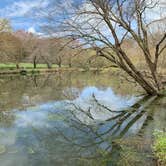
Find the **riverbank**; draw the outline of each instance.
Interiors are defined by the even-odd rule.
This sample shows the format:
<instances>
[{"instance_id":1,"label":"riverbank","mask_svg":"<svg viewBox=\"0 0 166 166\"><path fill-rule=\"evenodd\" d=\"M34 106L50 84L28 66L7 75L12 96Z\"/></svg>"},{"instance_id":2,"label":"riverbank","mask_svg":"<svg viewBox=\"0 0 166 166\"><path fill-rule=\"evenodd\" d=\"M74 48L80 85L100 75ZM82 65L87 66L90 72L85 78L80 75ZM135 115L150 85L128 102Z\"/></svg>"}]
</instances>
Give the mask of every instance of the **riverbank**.
<instances>
[{"instance_id":1,"label":"riverbank","mask_svg":"<svg viewBox=\"0 0 166 166\"><path fill-rule=\"evenodd\" d=\"M157 162L157 165L160 166L165 166L166 164L166 132L160 131L155 131L154 135L155 139L154 144L152 147L153 147L154 154L156 158Z\"/></svg>"},{"instance_id":2,"label":"riverbank","mask_svg":"<svg viewBox=\"0 0 166 166\"><path fill-rule=\"evenodd\" d=\"M33 64L29 63L20 63L19 65L19 69L16 68L16 64L12 63L8 63L10 64L0 64L0 75L5 75L16 74L20 74L24 75L29 74L36 74L53 73L57 72L72 71L84 72L87 71L108 71L110 70L110 68L88 68L72 67L65 66L63 65L62 67L58 67L56 64L52 65L52 68L48 68L46 64L37 64L36 68L33 67ZM112 70L117 70L117 68L111 68L111 71Z\"/></svg>"},{"instance_id":3,"label":"riverbank","mask_svg":"<svg viewBox=\"0 0 166 166\"><path fill-rule=\"evenodd\" d=\"M63 72L67 71L72 72L72 71L81 72L92 71L97 72L101 72L103 73L111 71L116 73L117 74L120 70L118 68L114 67L108 67L98 68L90 67L91 68L72 67L64 66L60 67L54 64L53 66L52 64L52 68L48 68L46 64L37 64L36 68L34 68L32 63L20 63L19 65L19 69L16 68L16 64L12 63L6 64L1 64L0 62L0 75L10 75L19 74L23 75L32 74L41 74L50 73ZM160 75L163 75L164 78L166 75L166 70L164 69L163 69L159 71ZM166 80L164 81L165 83L166 81Z\"/></svg>"},{"instance_id":4,"label":"riverbank","mask_svg":"<svg viewBox=\"0 0 166 166\"><path fill-rule=\"evenodd\" d=\"M72 68L66 67L62 67L60 68L44 69L45 68L41 69L21 69L5 70L0 70L0 75L4 75L15 74L27 75L25 74L36 74L51 73L59 72L70 71L74 71L83 72L87 71L86 69L80 68ZM106 69L103 69L91 68L87 70L90 71L102 71Z\"/></svg>"}]
</instances>

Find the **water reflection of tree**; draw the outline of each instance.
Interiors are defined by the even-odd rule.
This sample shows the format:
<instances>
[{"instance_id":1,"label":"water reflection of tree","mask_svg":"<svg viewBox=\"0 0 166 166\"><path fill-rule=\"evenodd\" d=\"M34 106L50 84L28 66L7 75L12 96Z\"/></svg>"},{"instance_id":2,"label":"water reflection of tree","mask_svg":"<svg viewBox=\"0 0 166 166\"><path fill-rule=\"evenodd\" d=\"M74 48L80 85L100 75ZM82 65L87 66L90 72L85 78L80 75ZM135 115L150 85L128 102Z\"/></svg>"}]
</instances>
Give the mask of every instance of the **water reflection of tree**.
<instances>
[{"instance_id":1,"label":"water reflection of tree","mask_svg":"<svg viewBox=\"0 0 166 166\"><path fill-rule=\"evenodd\" d=\"M148 107L156 100L155 96L151 98L147 96L144 97L127 109L119 111L114 110L103 104L95 95L91 95L91 105L86 109L73 101L66 104L66 110L58 113L56 112L50 112L55 119L55 121L51 121L51 128L32 128L32 135L33 139L27 139L23 138L23 144L28 145L25 147L31 147L35 149L34 160L37 158L59 165L84 165L89 166L96 165L101 166L100 161L106 160L107 156L110 160L112 154L116 154L113 158L119 156L122 149L122 147L117 144L115 140L118 138L122 138L127 135L132 133L133 130L136 133L141 133L151 121L153 115L153 111L147 111ZM61 100L68 98L69 97L62 94L62 90L66 94L66 89L71 89L74 85L74 87L78 86L80 89L86 85L86 83L80 83L82 81L78 79L72 80L73 76L68 76L61 74L58 75L40 76L13 78L12 76L12 81L7 80L3 82L2 91L4 90L9 93L4 99L2 93L2 99L12 102L8 104L3 108L8 110L14 107L20 106L22 103L21 99L24 94L26 94L32 99L36 101ZM108 118L104 121L96 121L92 114L92 110L94 106L100 110L104 110L112 114L113 116ZM77 113L81 113L83 117L92 123L86 123L80 119ZM37 165L42 165L42 162L35 164ZM134 124L141 124L139 127ZM38 95L40 99L36 99ZM18 138L18 142L20 142L20 138ZM19 90L15 87L21 88ZM79 85L76 85L79 81ZM67 161L61 161L65 159ZM102 156L106 153L106 155Z\"/></svg>"},{"instance_id":2,"label":"water reflection of tree","mask_svg":"<svg viewBox=\"0 0 166 166\"><path fill-rule=\"evenodd\" d=\"M112 116L109 118L104 122L99 123L97 129L99 129L103 127L104 126L109 124L109 129L99 134L102 135L111 134L112 136L116 136L120 137L126 134L131 127L144 115L146 115L146 117L142 122L142 127L146 122L146 120L148 116L148 111L147 113L146 108L158 97L152 97L146 96L133 105L128 109L120 111L115 111L110 109L109 107L102 104L98 101L94 95L92 95L93 99L93 104L96 103L96 106L106 110L114 114L114 116ZM73 104L75 103L69 103L73 105L74 105L74 109L75 109L79 112L83 113L84 114L90 119L93 121L94 121L93 115L91 113L91 108L90 106L88 110L83 110L80 106ZM80 120L74 113L72 109L71 112L72 114L76 120L72 120L80 124L85 126L85 124L85 123ZM87 125L86 123L86 126L90 126L91 125Z\"/></svg>"},{"instance_id":3,"label":"water reflection of tree","mask_svg":"<svg viewBox=\"0 0 166 166\"><path fill-rule=\"evenodd\" d=\"M22 76L5 76L7 77L0 78L0 99L1 97L0 106L0 111L9 111L9 110L17 108L22 109L24 108L24 103L26 103L25 107L33 105L37 103L54 100L63 100L64 96L62 92L64 88L70 86L70 80L71 80L69 76L67 78L69 79L64 78L62 74L58 73L54 75L50 74L46 75L42 75Z\"/></svg>"},{"instance_id":4,"label":"water reflection of tree","mask_svg":"<svg viewBox=\"0 0 166 166\"><path fill-rule=\"evenodd\" d=\"M131 129L137 131L135 132L140 133L149 122L151 117L153 116L152 112L147 111L148 107L154 102L156 101L156 97L152 97L146 96L141 99L130 107L129 109L118 111L111 110L109 107L104 105L98 101L96 97L92 95L93 100L93 104L96 103L96 106L106 110L114 114L114 116L102 122L100 121L95 121L91 113L91 109L85 110L79 106L74 103L69 103L68 112L63 112L56 113L56 118L59 117L54 124L54 129L51 128L46 131L38 131L37 134L39 137L45 135L42 139L42 143L43 149L47 149L48 156L53 158L51 160L55 163L63 164L62 159L66 159L65 163L75 165L73 164L79 165L79 160L82 165L92 165L101 166L102 163L113 164L112 158L115 158L116 160L120 160L122 148L121 145L116 143L116 139L120 139L127 135L132 134ZM94 123L86 123L81 120L76 114L76 110L82 113ZM138 122L142 124L138 128L133 126ZM54 153L54 157L50 155ZM52 116L55 114L52 112ZM141 162L137 165L142 164Z\"/></svg>"},{"instance_id":5,"label":"water reflection of tree","mask_svg":"<svg viewBox=\"0 0 166 166\"><path fill-rule=\"evenodd\" d=\"M129 135L132 134L130 130L136 130L137 133L140 133L152 118L153 115L152 112L147 112L148 107L155 101L157 97L152 97L146 96L133 105L128 109L120 111L114 111L109 108L101 103L96 99L95 95L92 95L93 101L93 105L95 101L97 106L110 112L114 114L115 115L110 118L108 118L105 122L101 123L101 122L94 125L94 126L90 124L91 125L86 124L79 119L71 109L71 113L74 118L70 120L67 120L66 123L70 124L70 127L72 127L84 134L90 136L90 139L88 139L84 142L78 141L80 139L80 135L77 136L79 137L74 139L72 138L66 137L64 132L58 130L60 134L64 136L64 138L74 146L77 146L83 149L84 151L88 149L93 147L96 149L101 149L98 151L105 151L109 152L109 159L114 157L116 161L119 160L118 155L120 158L120 153L122 149L121 146L114 142L114 140L124 137L125 135ZM71 104L74 105L74 109L76 109L80 112L83 113L89 118L93 121L94 121L93 115L91 113L90 106L88 110L84 110L78 106L73 103ZM103 157L101 153L97 154L97 157L96 155L96 151L95 149L95 153L90 156L83 155L82 157L90 159L95 158ZM137 126L133 129L132 129L136 123L141 123L138 128L137 130ZM102 131L102 128L104 128L104 126L107 126L107 129ZM108 162L111 164L112 160Z\"/></svg>"}]
</instances>

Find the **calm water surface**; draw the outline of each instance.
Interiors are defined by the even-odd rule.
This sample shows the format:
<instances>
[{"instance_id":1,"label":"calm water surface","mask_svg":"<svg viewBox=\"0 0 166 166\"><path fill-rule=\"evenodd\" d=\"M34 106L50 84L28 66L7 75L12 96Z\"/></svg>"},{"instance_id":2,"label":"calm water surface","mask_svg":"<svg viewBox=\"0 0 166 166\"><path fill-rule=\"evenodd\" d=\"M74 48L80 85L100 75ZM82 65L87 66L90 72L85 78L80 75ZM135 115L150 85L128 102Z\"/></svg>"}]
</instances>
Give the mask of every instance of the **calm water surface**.
<instances>
[{"instance_id":1,"label":"calm water surface","mask_svg":"<svg viewBox=\"0 0 166 166\"><path fill-rule=\"evenodd\" d=\"M0 77L0 165L5 166L97 166L113 166L120 165L125 166L129 165L138 166L146 165L153 166L154 164L151 148L151 144L153 140L153 130L165 130L166 122L166 98L147 97L140 95L141 91L134 85L129 84L111 74L79 73L57 73L57 74L33 76L10 76Z\"/></svg>"}]
</instances>

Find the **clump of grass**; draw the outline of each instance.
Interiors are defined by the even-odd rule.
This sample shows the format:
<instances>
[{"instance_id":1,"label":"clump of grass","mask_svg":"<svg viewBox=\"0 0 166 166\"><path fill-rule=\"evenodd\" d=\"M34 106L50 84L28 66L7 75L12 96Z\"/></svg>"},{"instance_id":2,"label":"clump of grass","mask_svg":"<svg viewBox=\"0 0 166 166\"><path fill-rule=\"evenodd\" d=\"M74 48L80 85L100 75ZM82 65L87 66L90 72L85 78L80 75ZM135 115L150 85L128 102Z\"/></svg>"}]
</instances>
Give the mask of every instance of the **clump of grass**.
<instances>
[{"instance_id":1,"label":"clump of grass","mask_svg":"<svg viewBox=\"0 0 166 166\"><path fill-rule=\"evenodd\" d=\"M166 164L166 132L160 131L155 131L154 134L155 139L154 141L153 148L154 154L158 160L158 165L163 166L165 166Z\"/></svg>"}]
</instances>

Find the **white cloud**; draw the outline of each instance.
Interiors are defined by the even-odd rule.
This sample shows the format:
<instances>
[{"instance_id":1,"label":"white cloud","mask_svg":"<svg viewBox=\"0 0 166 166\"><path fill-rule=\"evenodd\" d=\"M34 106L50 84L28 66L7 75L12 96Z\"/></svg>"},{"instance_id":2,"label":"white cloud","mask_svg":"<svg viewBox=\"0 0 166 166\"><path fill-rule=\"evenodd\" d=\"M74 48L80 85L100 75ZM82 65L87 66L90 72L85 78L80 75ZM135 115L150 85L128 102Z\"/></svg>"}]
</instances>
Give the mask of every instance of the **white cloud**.
<instances>
[{"instance_id":1,"label":"white cloud","mask_svg":"<svg viewBox=\"0 0 166 166\"><path fill-rule=\"evenodd\" d=\"M156 3L155 7L154 8L150 8L145 11L146 20L149 25L150 25L149 27L152 32L159 31L157 30L166 31L166 23L165 25L166 17L166 1L164 0L154 0L152 5L150 6L152 6ZM149 4L152 2L149 0L147 0L147 4ZM160 19L162 21L159 21ZM158 21L156 21L157 19Z\"/></svg>"},{"instance_id":2,"label":"white cloud","mask_svg":"<svg viewBox=\"0 0 166 166\"><path fill-rule=\"evenodd\" d=\"M11 5L7 6L4 8L0 9L0 16L3 17L13 18L14 17L22 17L26 15L26 14L31 12L32 10L33 12L33 9L42 7L46 7L48 4L49 3L48 0L37 0L33 1L31 0L21 1L22 0L14 2Z\"/></svg>"},{"instance_id":3,"label":"white cloud","mask_svg":"<svg viewBox=\"0 0 166 166\"><path fill-rule=\"evenodd\" d=\"M29 29L28 27L28 32L31 33L35 34L36 32L35 28L34 27L30 27Z\"/></svg>"},{"instance_id":4,"label":"white cloud","mask_svg":"<svg viewBox=\"0 0 166 166\"><path fill-rule=\"evenodd\" d=\"M166 17L166 1L164 0L159 0L161 1L157 0L154 0L152 4L151 5L151 1L149 0L147 0L147 4L149 4L151 6L155 5L155 7L153 8L146 9L146 12L145 12L147 19L150 19L148 20L152 21L156 19L160 19Z\"/></svg>"},{"instance_id":5,"label":"white cloud","mask_svg":"<svg viewBox=\"0 0 166 166\"><path fill-rule=\"evenodd\" d=\"M33 27L29 27L27 31L28 32L33 34L36 35L43 37L44 37L44 34L36 31L37 30Z\"/></svg>"}]
</instances>

